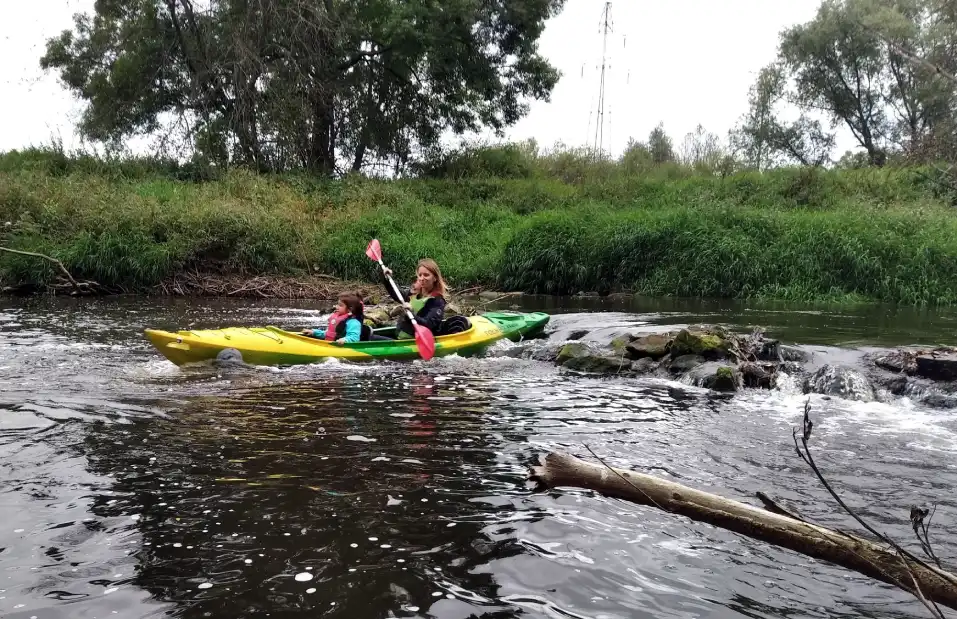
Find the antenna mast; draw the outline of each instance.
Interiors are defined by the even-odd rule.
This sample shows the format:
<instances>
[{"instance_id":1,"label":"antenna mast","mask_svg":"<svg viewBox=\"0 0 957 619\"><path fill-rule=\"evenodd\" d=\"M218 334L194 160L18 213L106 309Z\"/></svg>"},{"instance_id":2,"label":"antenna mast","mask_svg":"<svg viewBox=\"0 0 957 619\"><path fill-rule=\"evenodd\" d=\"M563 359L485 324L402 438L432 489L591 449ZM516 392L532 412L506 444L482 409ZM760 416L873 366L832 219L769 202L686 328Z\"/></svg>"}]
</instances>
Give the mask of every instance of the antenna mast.
<instances>
[{"instance_id":1,"label":"antenna mast","mask_svg":"<svg viewBox=\"0 0 957 619\"><path fill-rule=\"evenodd\" d=\"M605 101L605 85L607 46L607 41L609 33L613 31L613 22L611 14L612 1L605 1L602 17L602 22L603 42L598 101L596 128L594 147L597 150L603 150L604 113Z\"/></svg>"}]
</instances>

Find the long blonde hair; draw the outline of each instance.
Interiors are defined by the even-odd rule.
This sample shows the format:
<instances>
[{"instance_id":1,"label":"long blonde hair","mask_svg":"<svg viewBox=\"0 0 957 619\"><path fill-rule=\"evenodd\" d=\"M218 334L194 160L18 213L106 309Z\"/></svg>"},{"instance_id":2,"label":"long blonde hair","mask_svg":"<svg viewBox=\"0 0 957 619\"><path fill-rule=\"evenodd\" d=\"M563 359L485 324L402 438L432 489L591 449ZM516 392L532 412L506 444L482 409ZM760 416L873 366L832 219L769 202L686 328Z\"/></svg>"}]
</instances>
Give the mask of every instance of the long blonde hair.
<instances>
[{"instance_id":1,"label":"long blonde hair","mask_svg":"<svg viewBox=\"0 0 957 619\"><path fill-rule=\"evenodd\" d=\"M424 258L419 261L417 268L423 267L430 271L435 278L435 283L432 292L429 294L436 295L445 296L447 292L447 287L438 264L432 258Z\"/></svg>"}]
</instances>

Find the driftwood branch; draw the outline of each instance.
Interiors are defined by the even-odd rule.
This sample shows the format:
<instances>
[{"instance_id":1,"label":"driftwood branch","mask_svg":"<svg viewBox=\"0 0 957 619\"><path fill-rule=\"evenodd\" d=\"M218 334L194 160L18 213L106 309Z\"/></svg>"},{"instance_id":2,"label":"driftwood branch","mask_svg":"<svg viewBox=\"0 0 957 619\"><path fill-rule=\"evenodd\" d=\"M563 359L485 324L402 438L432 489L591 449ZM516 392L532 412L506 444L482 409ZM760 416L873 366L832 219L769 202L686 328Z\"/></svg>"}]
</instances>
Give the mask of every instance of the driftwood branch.
<instances>
[{"instance_id":1,"label":"driftwood branch","mask_svg":"<svg viewBox=\"0 0 957 619\"><path fill-rule=\"evenodd\" d=\"M529 477L545 488L576 487L594 490L604 495L658 508L785 548L850 569L903 589L923 599L957 610L957 576L939 568L915 561L882 544L737 501L691 488L677 483L633 471L592 464L565 453L552 452L542 458L539 466L532 467Z\"/></svg>"},{"instance_id":2,"label":"driftwood branch","mask_svg":"<svg viewBox=\"0 0 957 619\"><path fill-rule=\"evenodd\" d=\"M80 293L81 291L81 286L72 276L61 261L50 256L34 252L22 251L0 246L0 251L2 251L14 254L40 258L51 262L58 266L59 269L67 279L75 292Z\"/></svg>"}]
</instances>

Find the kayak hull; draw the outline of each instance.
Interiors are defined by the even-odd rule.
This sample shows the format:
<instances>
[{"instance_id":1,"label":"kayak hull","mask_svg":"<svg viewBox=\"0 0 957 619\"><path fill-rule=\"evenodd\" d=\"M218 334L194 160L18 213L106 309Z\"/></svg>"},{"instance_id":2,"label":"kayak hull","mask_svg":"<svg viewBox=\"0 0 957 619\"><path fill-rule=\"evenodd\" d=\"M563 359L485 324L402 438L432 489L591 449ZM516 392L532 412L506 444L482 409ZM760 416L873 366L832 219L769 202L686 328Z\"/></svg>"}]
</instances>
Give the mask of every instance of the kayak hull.
<instances>
[{"instance_id":1,"label":"kayak hull","mask_svg":"<svg viewBox=\"0 0 957 619\"><path fill-rule=\"evenodd\" d=\"M399 361L419 359L420 355L413 339L361 342L353 344L338 344L269 326L263 327L232 327L204 330L182 330L175 333L148 328L144 334L157 350L176 365L205 362L216 359L223 350L234 349L241 353L243 362L253 365L287 365L312 363L330 358L352 361L394 360ZM452 355L469 356L480 354L497 341L504 338L514 341L539 334L551 318L546 313L489 312L484 314L469 317L471 328L463 332L435 338L435 357Z\"/></svg>"}]
</instances>

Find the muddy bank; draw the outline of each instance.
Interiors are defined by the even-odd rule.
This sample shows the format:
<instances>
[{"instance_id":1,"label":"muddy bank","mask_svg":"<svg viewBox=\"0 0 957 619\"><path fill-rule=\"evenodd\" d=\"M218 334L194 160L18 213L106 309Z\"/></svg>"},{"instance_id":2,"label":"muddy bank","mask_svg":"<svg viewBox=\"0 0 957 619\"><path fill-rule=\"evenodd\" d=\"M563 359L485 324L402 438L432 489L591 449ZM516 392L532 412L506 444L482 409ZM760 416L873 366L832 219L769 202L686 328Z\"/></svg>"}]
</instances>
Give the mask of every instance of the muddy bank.
<instances>
[{"instance_id":1,"label":"muddy bank","mask_svg":"<svg viewBox=\"0 0 957 619\"><path fill-rule=\"evenodd\" d=\"M280 275L255 275L202 271L186 271L165 279L158 284L146 289L131 289L103 285L95 281L72 280L62 277L46 285L31 284L11 286L0 281L0 296L13 296L61 295L70 296L108 296L131 295L147 297L154 296L292 300L335 300L341 291L358 291L371 305L389 301L381 282L346 280L324 274L304 274L300 276ZM520 292L501 292L478 285L469 285L458 289L451 289L450 297L475 297L489 302L522 295Z\"/></svg>"}]
</instances>

